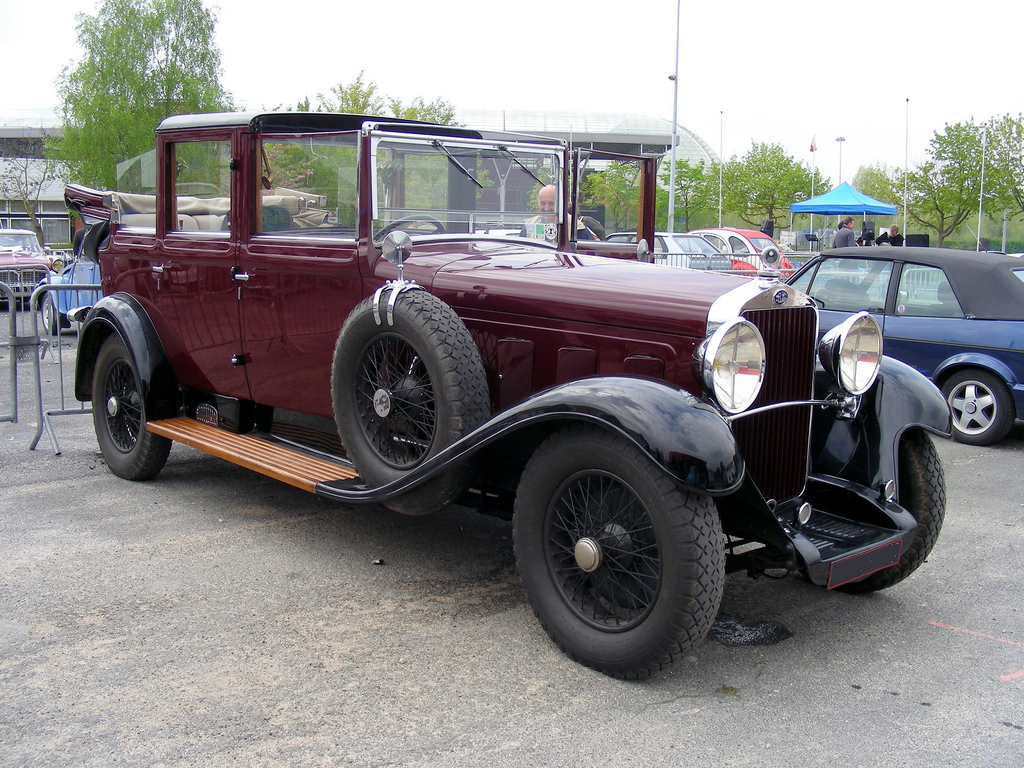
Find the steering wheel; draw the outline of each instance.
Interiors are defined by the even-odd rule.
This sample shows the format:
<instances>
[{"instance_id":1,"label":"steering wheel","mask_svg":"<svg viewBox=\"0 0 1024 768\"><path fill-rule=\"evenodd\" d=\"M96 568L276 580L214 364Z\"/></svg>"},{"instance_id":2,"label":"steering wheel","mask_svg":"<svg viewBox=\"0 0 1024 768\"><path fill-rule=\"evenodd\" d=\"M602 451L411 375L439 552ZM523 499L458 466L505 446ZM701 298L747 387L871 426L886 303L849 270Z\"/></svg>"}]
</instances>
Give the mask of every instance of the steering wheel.
<instances>
[{"instance_id":1,"label":"steering wheel","mask_svg":"<svg viewBox=\"0 0 1024 768\"><path fill-rule=\"evenodd\" d=\"M377 237L382 238L391 232L397 229L402 229L409 230L418 234L444 234L446 231L443 223L435 217L424 214L412 215L403 217L394 221L387 225L378 233ZM431 231L424 232L422 224L432 227ZM402 226L404 225L414 225L412 226Z\"/></svg>"}]
</instances>

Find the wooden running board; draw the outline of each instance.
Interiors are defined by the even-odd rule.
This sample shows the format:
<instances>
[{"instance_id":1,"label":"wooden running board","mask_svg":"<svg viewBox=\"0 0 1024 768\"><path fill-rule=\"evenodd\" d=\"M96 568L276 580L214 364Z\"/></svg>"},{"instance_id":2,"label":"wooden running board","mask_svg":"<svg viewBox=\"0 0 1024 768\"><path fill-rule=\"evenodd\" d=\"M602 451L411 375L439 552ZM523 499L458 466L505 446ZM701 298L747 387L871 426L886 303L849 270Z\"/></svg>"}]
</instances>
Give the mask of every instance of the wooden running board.
<instances>
[{"instance_id":1,"label":"wooden running board","mask_svg":"<svg viewBox=\"0 0 1024 768\"><path fill-rule=\"evenodd\" d=\"M316 483L355 478L358 474L351 468L313 457L254 436L231 433L188 418L174 418L147 422L146 427L148 431L281 481L308 492L315 492Z\"/></svg>"}]
</instances>

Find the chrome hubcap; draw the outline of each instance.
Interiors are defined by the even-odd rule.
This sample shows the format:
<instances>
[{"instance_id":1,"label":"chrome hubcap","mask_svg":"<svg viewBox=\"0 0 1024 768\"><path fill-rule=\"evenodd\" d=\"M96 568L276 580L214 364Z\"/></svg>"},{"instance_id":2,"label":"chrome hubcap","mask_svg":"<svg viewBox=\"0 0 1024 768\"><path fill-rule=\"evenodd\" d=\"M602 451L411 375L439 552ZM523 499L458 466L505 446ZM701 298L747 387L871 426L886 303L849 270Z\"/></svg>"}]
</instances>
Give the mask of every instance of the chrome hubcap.
<instances>
[{"instance_id":1,"label":"chrome hubcap","mask_svg":"<svg viewBox=\"0 0 1024 768\"><path fill-rule=\"evenodd\" d=\"M592 538L586 537L579 540L576 544L574 550L574 554L576 562L579 568L585 572L592 573L600 567L602 559L602 549L600 544Z\"/></svg>"},{"instance_id":2,"label":"chrome hubcap","mask_svg":"<svg viewBox=\"0 0 1024 768\"><path fill-rule=\"evenodd\" d=\"M390 393L386 390L382 389L378 389L374 394L373 399L373 405L375 413L382 418L387 417L391 412L392 402Z\"/></svg>"},{"instance_id":3,"label":"chrome hubcap","mask_svg":"<svg viewBox=\"0 0 1024 768\"><path fill-rule=\"evenodd\" d=\"M118 400L116 396L112 396L107 399L106 408L107 412L110 417L116 417L120 409Z\"/></svg>"}]
</instances>

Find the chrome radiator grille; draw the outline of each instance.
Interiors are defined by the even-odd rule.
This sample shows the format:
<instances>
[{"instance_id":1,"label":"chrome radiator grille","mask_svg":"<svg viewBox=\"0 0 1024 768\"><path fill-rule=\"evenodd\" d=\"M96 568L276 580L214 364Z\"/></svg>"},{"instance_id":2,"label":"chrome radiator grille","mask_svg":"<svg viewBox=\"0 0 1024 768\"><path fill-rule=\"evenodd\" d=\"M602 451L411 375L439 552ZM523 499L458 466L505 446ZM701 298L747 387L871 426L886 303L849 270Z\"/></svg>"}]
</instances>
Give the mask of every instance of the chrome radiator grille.
<instances>
[{"instance_id":1,"label":"chrome radiator grille","mask_svg":"<svg viewBox=\"0 0 1024 768\"><path fill-rule=\"evenodd\" d=\"M812 406L803 405L777 409L736 419L733 426L748 472L765 498L782 501L800 494L803 489L807 473ZM766 367L764 384L753 408L784 401L805 400L812 398L816 347L817 323L815 310L810 306L772 310L747 311L743 315L757 327L764 339L766 351Z\"/></svg>"},{"instance_id":2,"label":"chrome radiator grille","mask_svg":"<svg viewBox=\"0 0 1024 768\"><path fill-rule=\"evenodd\" d=\"M48 271L42 267L22 267L15 268L0 269L0 282L5 283L14 290L16 294L30 293L40 281L47 275Z\"/></svg>"}]
</instances>

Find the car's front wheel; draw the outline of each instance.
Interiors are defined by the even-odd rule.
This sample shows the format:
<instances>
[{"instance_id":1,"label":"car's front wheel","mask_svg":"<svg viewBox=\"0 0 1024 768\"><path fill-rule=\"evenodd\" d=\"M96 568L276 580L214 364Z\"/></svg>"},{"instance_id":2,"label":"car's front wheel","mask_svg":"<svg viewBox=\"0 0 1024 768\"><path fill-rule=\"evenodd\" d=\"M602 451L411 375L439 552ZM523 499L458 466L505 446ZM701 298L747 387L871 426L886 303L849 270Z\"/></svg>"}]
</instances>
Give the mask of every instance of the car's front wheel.
<instances>
[{"instance_id":1,"label":"car's front wheel","mask_svg":"<svg viewBox=\"0 0 1024 768\"><path fill-rule=\"evenodd\" d=\"M59 329L66 329L70 328L70 322L65 315L57 310L52 295L48 293L43 296L39 311L39 322L41 330L45 333L51 335L56 335Z\"/></svg>"},{"instance_id":2,"label":"car's front wheel","mask_svg":"<svg viewBox=\"0 0 1024 768\"><path fill-rule=\"evenodd\" d=\"M907 434L901 441L899 455L899 503L912 514L918 524L917 533L911 545L904 551L898 564L875 573L863 580L842 585L839 589L851 593L867 593L887 588L905 579L924 562L938 538L943 522L946 503L944 473L938 454L930 437L922 431L915 431Z\"/></svg>"},{"instance_id":3,"label":"car's front wheel","mask_svg":"<svg viewBox=\"0 0 1024 768\"><path fill-rule=\"evenodd\" d=\"M164 467L171 448L171 441L146 430L146 406L139 379L131 358L123 342L115 333L103 342L96 360L92 390L93 420L98 441L104 460L114 474L129 480L145 480L154 477Z\"/></svg>"},{"instance_id":4,"label":"car's front wheel","mask_svg":"<svg viewBox=\"0 0 1024 768\"><path fill-rule=\"evenodd\" d=\"M546 632L572 659L619 678L644 678L704 641L719 609L724 586L725 560L721 523L711 499L684 491L630 441L597 428L573 426L551 435L535 452L522 475L516 499L513 529L517 563L530 603Z\"/></svg>"},{"instance_id":5,"label":"car's front wheel","mask_svg":"<svg viewBox=\"0 0 1024 768\"><path fill-rule=\"evenodd\" d=\"M964 369L953 374L944 382L942 388L951 409L954 440L973 445L990 445L1003 439L1014 425L1015 409L1011 393L999 377L987 371L976 369Z\"/></svg>"}]
</instances>

